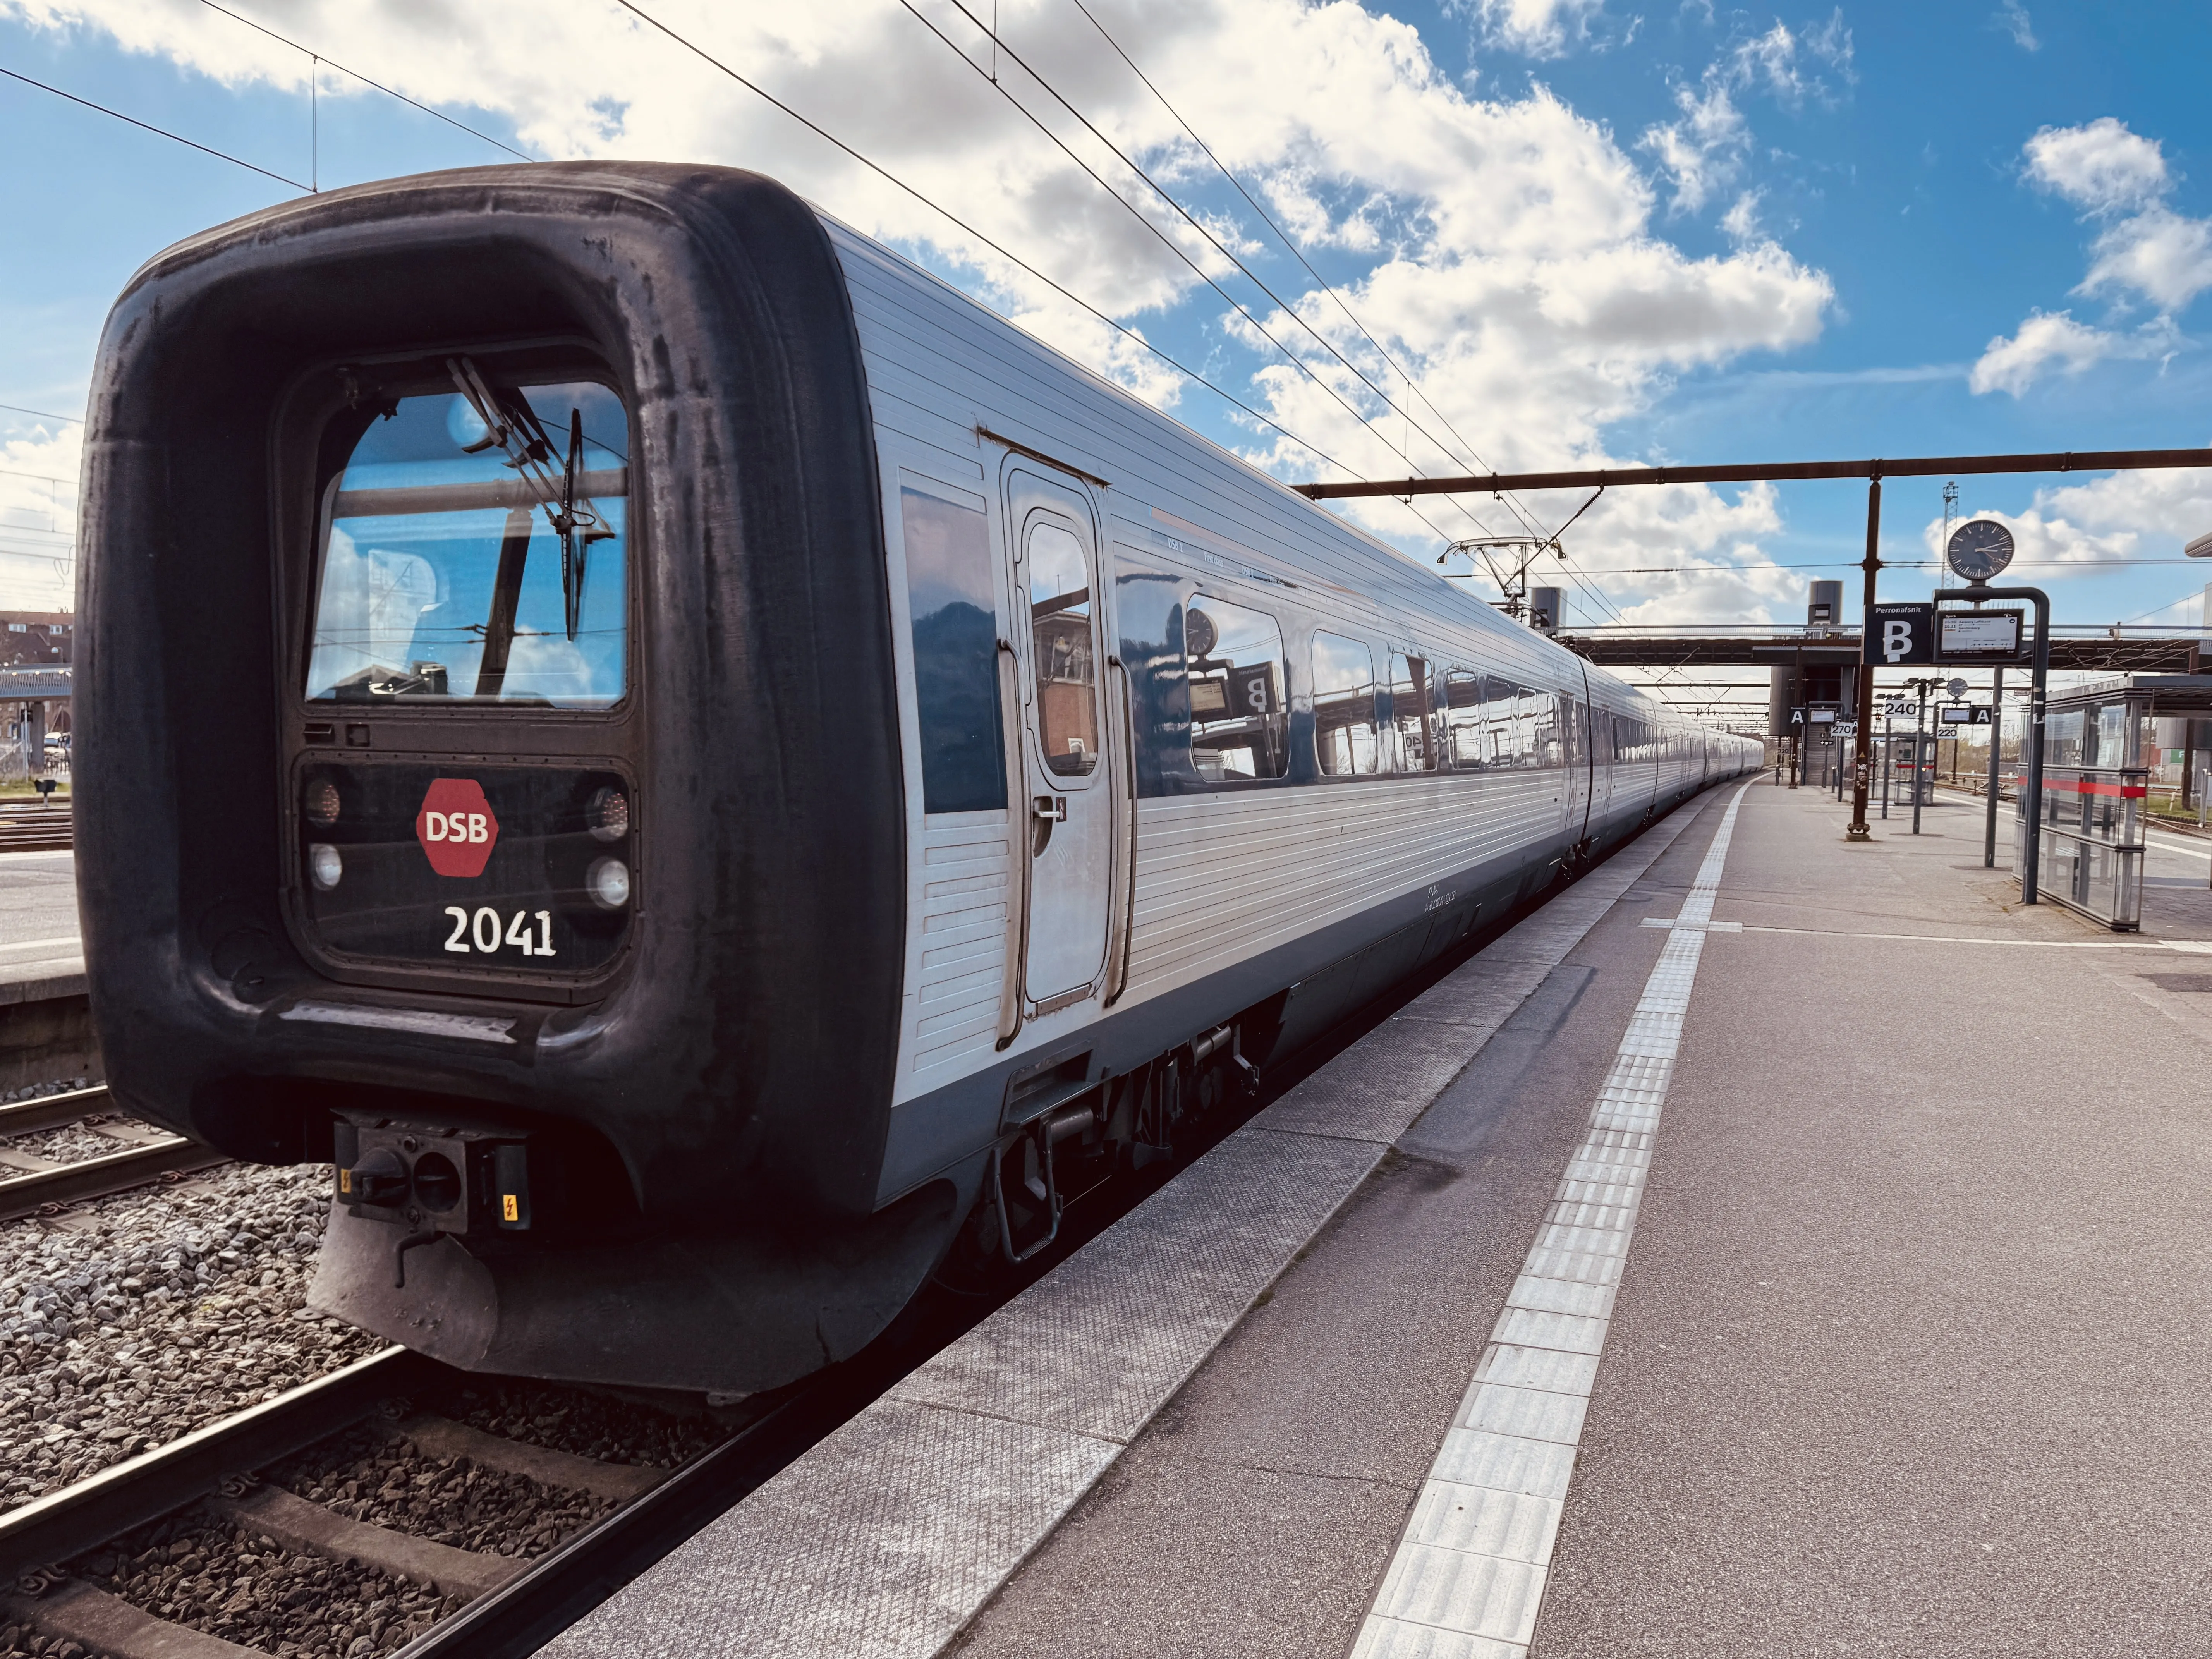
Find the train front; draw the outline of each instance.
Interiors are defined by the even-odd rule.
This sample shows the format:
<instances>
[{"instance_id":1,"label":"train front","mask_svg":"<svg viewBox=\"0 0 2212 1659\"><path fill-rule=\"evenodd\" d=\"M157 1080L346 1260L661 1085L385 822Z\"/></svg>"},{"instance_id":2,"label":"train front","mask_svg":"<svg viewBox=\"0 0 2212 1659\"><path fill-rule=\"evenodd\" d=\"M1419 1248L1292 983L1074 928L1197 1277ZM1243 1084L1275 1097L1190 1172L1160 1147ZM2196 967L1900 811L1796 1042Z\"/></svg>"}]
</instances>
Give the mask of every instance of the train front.
<instances>
[{"instance_id":1,"label":"train front","mask_svg":"<svg viewBox=\"0 0 2212 1659\"><path fill-rule=\"evenodd\" d=\"M953 1224L954 1194L940 1184L877 1204L896 1025L902 854L894 681L867 394L842 275L812 212L771 181L722 169L576 164L433 174L325 195L223 227L161 255L136 276L109 320L89 413L81 605L78 878L94 1019L118 1101L242 1159L333 1164L332 1212L313 1299L328 1312L462 1366L511 1374L739 1392L773 1386L849 1353L877 1333L927 1276Z\"/></svg>"}]
</instances>

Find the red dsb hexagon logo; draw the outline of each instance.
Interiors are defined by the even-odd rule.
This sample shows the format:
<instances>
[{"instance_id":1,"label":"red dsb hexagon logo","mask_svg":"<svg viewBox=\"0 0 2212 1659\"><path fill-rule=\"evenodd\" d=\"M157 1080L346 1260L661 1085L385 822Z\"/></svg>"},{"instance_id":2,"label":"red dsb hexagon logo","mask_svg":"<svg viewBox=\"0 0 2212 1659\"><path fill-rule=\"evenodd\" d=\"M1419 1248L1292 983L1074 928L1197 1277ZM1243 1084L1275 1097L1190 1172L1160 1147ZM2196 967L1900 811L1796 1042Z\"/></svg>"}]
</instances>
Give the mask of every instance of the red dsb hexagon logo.
<instances>
[{"instance_id":1,"label":"red dsb hexagon logo","mask_svg":"<svg viewBox=\"0 0 2212 1659\"><path fill-rule=\"evenodd\" d=\"M474 878L482 874L496 842L499 826L481 786L473 779L438 779L430 783L416 819L416 835L435 872L444 877Z\"/></svg>"}]
</instances>

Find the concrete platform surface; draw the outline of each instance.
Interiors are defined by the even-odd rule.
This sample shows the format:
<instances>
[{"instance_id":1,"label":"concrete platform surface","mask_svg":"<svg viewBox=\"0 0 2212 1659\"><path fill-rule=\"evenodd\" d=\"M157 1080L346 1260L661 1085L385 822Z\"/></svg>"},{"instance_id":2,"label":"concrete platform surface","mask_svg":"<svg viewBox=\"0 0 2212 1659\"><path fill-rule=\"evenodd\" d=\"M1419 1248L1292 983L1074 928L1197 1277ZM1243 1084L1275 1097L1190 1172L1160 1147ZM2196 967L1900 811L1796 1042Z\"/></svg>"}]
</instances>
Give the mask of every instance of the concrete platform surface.
<instances>
[{"instance_id":1,"label":"concrete platform surface","mask_svg":"<svg viewBox=\"0 0 2212 1659\"><path fill-rule=\"evenodd\" d=\"M1548 1567L1542 1598L1510 1642L1438 1627L1397 1646L1364 1635L1440 1447L1466 1407L1469 1386L1631 1024L1677 915L1723 804L1717 799L1497 1033L1246 1318L951 1645L964 1656L1028 1654L1577 1656L2212 1654L2212 1588L2199 1568L2212 1541L2212 1336L2204 1317L2212 1270L2211 961L2197 901L2146 909L2166 936L2117 937L2053 906L2021 907L2008 872L1983 869L1978 811L1960 805L1929 809L1918 839L1895 817L1869 846L1847 846L1833 799L1759 784L1747 793L1716 899L1586 1416L1553 1435L1578 1447L1552 1536L1482 1547Z\"/></svg>"},{"instance_id":2,"label":"concrete platform surface","mask_svg":"<svg viewBox=\"0 0 2212 1659\"><path fill-rule=\"evenodd\" d=\"M72 852L0 854L0 1003L83 993L82 963Z\"/></svg>"},{"instance_id":3,"label":"concrete platform surface","mask_svg":"<svg viewBox=\"0 0 2212 1659\"><path fill-rule=\"evenodd\" d=\"M1283 1273L1379 1166L1404 1164L1391 1146L1487 1045L1697 816L1695 805L1676 813L1322 1066L1066 1261L542 1651L568 1659L653 1655L835 1656L848 1659L938 1653L1119 1459L1226 1337L1274 1297ZM1058 1625L1031 1651L1112 1651L1101 1630ZM1404 1412L1409 1458L1425 1464L1435 1441L1413 1403ZM1395 1533L1402 1504L1384 1491L1376 1522ZM1537 1163L1557 1165L1540 1132L1533 1137Z\"/></svg>"}]
</instances>

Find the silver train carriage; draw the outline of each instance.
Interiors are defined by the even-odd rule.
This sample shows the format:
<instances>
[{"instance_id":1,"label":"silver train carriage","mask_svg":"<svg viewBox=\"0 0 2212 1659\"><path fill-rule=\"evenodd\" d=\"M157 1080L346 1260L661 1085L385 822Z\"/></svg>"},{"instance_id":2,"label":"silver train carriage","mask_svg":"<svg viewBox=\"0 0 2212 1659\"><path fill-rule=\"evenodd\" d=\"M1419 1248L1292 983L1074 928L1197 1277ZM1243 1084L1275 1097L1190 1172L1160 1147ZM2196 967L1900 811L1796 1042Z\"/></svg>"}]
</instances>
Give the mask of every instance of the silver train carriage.
<instances>
[{"instance_id":1,"label":"silver train carriage","mask_svg":"<svg viewBox=\"0 0 2212 1659\"><path fill-rule=\"evenodd\" d=\"M762 176L703 167L587 163L455 171L331 192L228 223L167 251L135 276L107 323L89 406L82 526L79 878L93 1014L118 1102L244 1159L336 1165L316 1305L464 1368L732 1392L773 1387L855 1352L949 1261L1024 1258L1048 1243L1074 1192L1173 1147L1178 1127L1380 991L1698 790L1758 765L1758 745L1686 721L1374 541Z\"/></svg>"}]
</instances>

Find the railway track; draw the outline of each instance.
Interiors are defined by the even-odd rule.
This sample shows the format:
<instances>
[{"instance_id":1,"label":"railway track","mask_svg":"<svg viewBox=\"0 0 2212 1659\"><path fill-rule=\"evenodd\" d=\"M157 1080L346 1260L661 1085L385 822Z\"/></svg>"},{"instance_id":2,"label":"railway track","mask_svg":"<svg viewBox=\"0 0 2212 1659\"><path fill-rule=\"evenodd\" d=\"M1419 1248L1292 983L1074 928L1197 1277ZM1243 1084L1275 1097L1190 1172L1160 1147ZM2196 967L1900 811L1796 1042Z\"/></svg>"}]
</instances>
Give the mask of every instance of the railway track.
<instances>
[{"instance_id":1,"label":"railway track","mask_svg":"<svg viewBox=\"0 0 2212 1659\"><path fill-rule=\"evenodd\" d=\"M869 1381L856 1374L827 1376L775 1396L757 1396L721 1413L711 1444L671 1469L607 1461L490 1432L418 1404L496 1384L396 1348L381 1352L0 1517L0 1581L15 1588L0 1600L0 1624L121 1659L251 1659L278 1650L423 1659L492 1659L526 1653L775 1471L856 1406ZM301 1495L341 1485L348 1458L369 1442L398 1449L406 1470L464 1468L530 1489L573 1516L581 1498L596 1514L535 1559L456 1547L399 1527L353 1518L347 1504ZM164 1563L214 1569L213 1606L230 1595L238 1565L197 1541L226 1528L263 1551L255 1570L265 1572L305 1558L361 1571L384 1583L430 1593L435 1622L369 1638L330 1633L331 1605L319 1595L299 1598L295 1626L249 1646L211 1632L204 1610L186 1623L163 1615L195 1595ZM656 1409L579 1390L560 1390L617 1411Z\"/></svg>"},{"instance_id":2,"label":"railway track","mask_svg":"<svg viewBox=\"0 0 2212 1659\"><path fill-rule=\"evenodd\" d=\"M774 1474L921 1361L1102 1231L1157 1183L1537 906L1531 902L1498 918L1429 969L1279 1066L1252 1101L1219 1114L1176 1159L1095 1202L1088 1194L1072 1200L1060 1241L994 1291L945 1290L854 1358L775 1395L747 1398L721 1421L722 1437L673 1468L651 1472L506 1437L437 1409L454 1391L495 1384L398 1348L363 1359L0 1516L0 1659L32 1650L6 1643L7 1626L117 1659L257 1659L283 1649L304 1659L521 1659ZM455 1547L307 1496L320 1489L300 1471L342 1461L334 1437L371 1437L427 1465L458 1464L532 1483L556 1499L583 1492L598 1510L533 1559ZM300 1640L328 1605L317 1589L302 1595L300 1628L248 1646L163 1613L221 1553L227 1582L243 1587L310 1559L354 1564L431 1599L436 1618L400 1642ZM100 1110L103 1090L0 1108L0 1136L64 1123ZM194 1539L231 1526L222 1547L194 1554ZM605 1401L590 1390L553 1390Z\"/></svg>"},{"instance_id":3,"label":"railway track","mask_svg":"<svg viewBox=\"0 0 2212 1659\"><path fill-rule=\"evenodd\" d=\"M104 1085L0 1106L0 1222L36 1213L53 1213L70 1205L227 1163L223 1156L198 1143L128 1119L107 1115L118 1111ZM15 1138L81 1125L117 1146L115 1152L65 1163L15 1148L9 1143Z\"/></svg>"},{"instance_id":4,"label":"railway track","mask_svg":"<svg viewBox=\"0 0 2212 1659\"><path fill-rule=\"evenodd\" d=\"M0 814L0 852L64 851L73 848L73 809L68 806L52 808L27 807Z\"/></svg>"}]
</instances>

